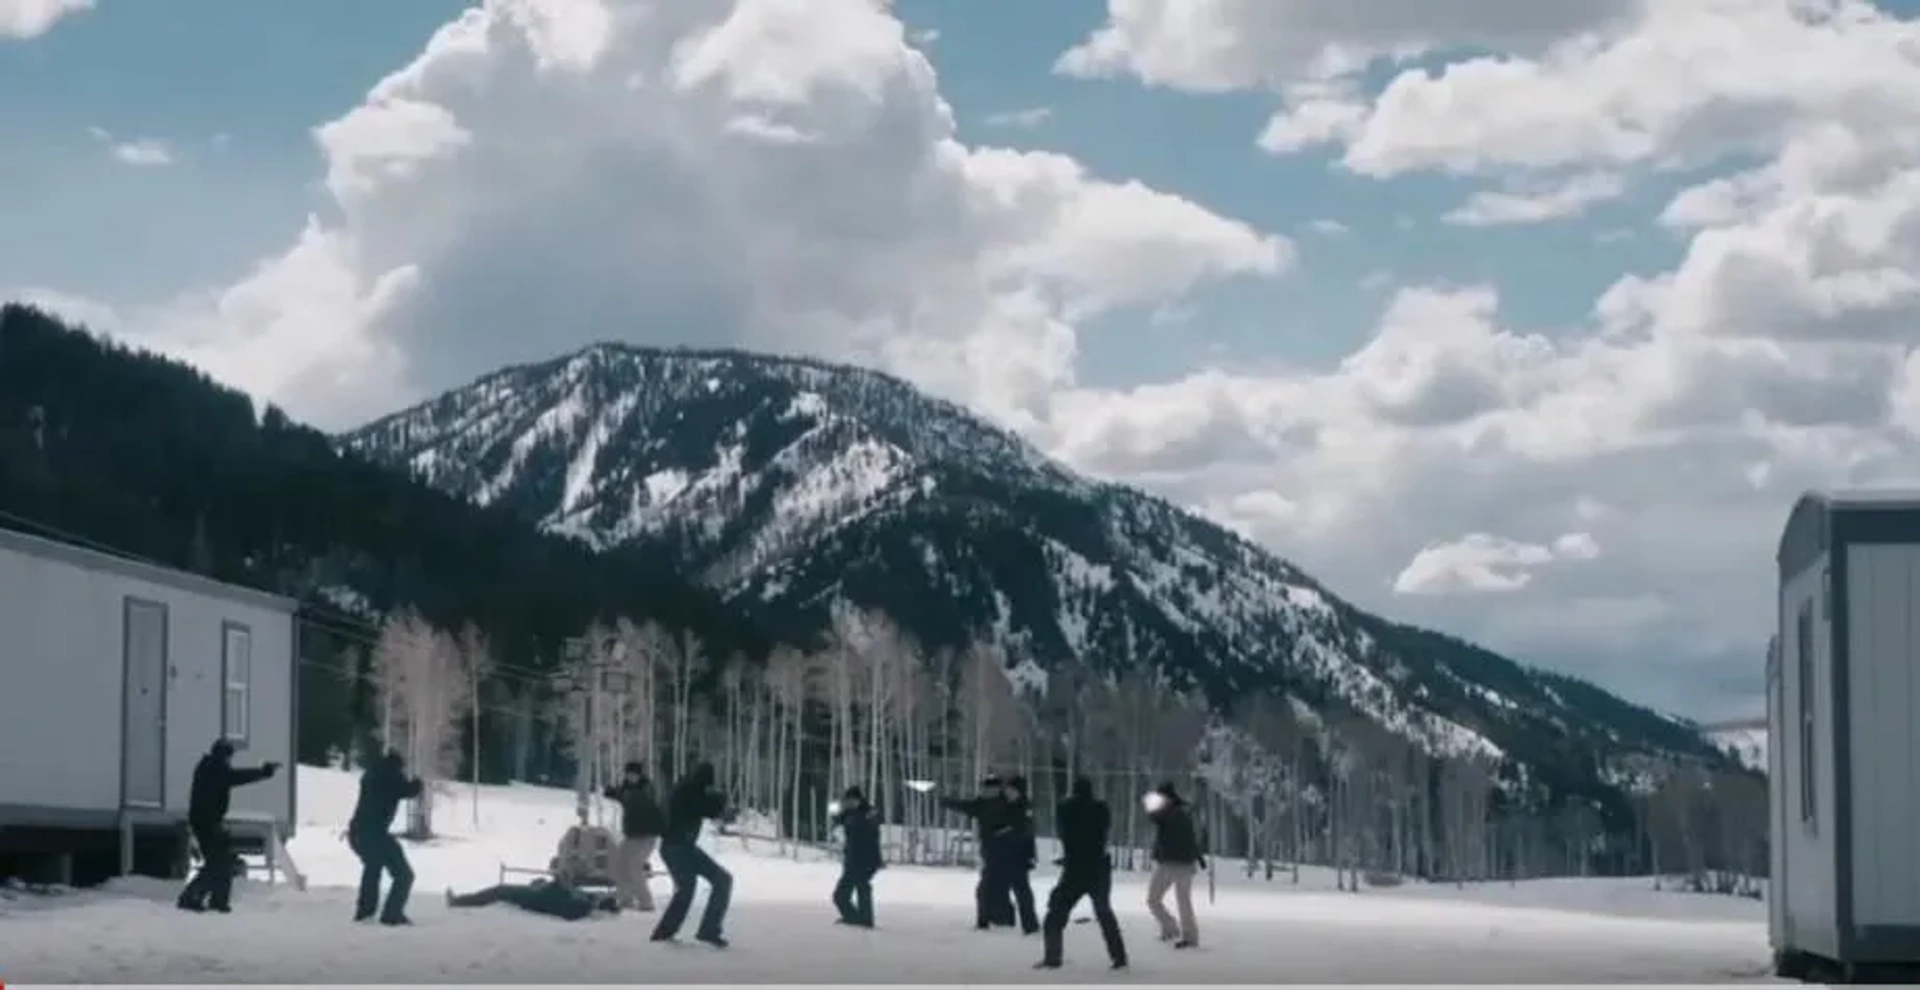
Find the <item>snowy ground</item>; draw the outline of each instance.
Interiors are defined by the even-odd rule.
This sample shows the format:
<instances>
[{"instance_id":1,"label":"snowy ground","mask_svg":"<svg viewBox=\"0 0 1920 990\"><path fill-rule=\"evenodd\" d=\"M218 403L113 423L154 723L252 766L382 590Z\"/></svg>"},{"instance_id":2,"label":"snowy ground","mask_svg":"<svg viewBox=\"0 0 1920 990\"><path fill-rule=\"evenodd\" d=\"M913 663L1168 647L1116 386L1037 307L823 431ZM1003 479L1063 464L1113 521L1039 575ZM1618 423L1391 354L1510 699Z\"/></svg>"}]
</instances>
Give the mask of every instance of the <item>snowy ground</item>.
<instances>
[{"instance_id":1,"label":"snowy ground","mask_svg":"<svg viewBox=\"0 0 1920 990\"><path fill-rule=\"evenodd\" d=\"M971 931L971 876L963 870L890 867L876 881L880 931L836 927L825 901L835 868L813 851L783 852L771 842L709 836L707 845L736 876L736 900L728 926L732 949L648 943L651 916L637 914L569 924L508 908L448 909L443 891L492 885L501 863L541 865L573 815L571 793L530 787L481 788L477 826L467 788L435 816L446 838L408 850L419 876L411 930L355 925L348 921L357 865L338 835L353 793L345 774L302 767L300 788L301 828L291 853L313 883L306 893L251 883L240 891L234 916L183 914L172 907L174 887L145 880L59 896L0 896L0 982L299 983L307 982L562 983L976 983L1113 982L1092 925L1069 927L1066 970L1036 975L1037 938ZM1767 970L1763 906L1755 901L1654 891L1648 880L1563 880L1456 887L1412 885L1353 894L1336 892L1325 871L1303 870L1301 884L1246 879L1223 862L1214 904L1201 899L1202 949L1176 953L1153 941L1139 875L1122 874L1114 896L1135 962L1118 982L1557 983L1751 981ZM1052 877L1040 873L1034 883L1042 900Z\"/></svg>"}]
</instances>

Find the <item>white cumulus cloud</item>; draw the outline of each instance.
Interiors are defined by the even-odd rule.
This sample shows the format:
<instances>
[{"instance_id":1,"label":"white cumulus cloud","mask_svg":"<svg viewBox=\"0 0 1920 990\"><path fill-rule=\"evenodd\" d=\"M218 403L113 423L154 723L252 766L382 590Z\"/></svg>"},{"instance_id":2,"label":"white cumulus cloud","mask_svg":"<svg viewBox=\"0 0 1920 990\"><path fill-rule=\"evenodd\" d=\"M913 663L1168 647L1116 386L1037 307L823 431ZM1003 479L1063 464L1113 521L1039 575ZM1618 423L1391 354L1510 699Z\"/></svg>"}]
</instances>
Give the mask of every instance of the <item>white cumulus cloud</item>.
<instances>
[{"instance_id":1,"label":"white cumulus cloud","mask_svg":"<svg viewBox=\"0 0 1920 990\"><path fill-rule=\"evenodd\" d=\"M154 138L121 139L102 128L94 127L89 129L89 134L106 147L112 157L124 164L136 167L160 167L172 165L176 162L175 154L165 142Z\"/></svg>"},{"instance_id":2,"label":"white cumulus cloud","mask_svg":"<svg viewBox=\"0 0 1920 990\"><path fill-rule=\"evenodd\" d=\"M58 21L70 15L91 9L96 0L0 0L0 40L23 40L35 38L49 31Z\"/></svg>"},{"instance_id":3,"label":"white cumulus cloud","mask_svg":"<svg viewBox=\"0 0 1920 990\"><path fill-rule=\"evenodd\" d=\"M1288 0L1109 0L1107 22L1059 60L1062 72L1132 78L1189 92L1262 91L1275 113L1256 141L1272 155L1321 148L1352 176L1445 175L1486 185L1444 220L1472 226L1560 219L1652 182L1681 189L1648 223L1682 239L1679 260L1666 269L1621 274L1575 325L1524 332L1499 326L1498 286L1402 289L1367 342L1335 367L1263 374L1209 373L1130 392L1082 393L1071 401L1079 421L1060 430L1062 448L1111 472L1143 471L1360 589L1414 560L1459 560L1451 533L1582 532L1607 553L1548 573L1485 559L1584 553L1585 544L1475 544L1480 567L1436 568L1459 582L1512 586L1477 610L1473 598L1402 598L1416 614L1435 600L1434 619L1507 648L1568 654L1594 643L1613 653L1607 680L1680 705L1700 703L1689 683L1748 683L1757 695L1773 542L1791 500L1801 488L1899 482L1920 478L1920 199L1920 24L1862 0L1573 0L1558 2L1359 0L1339 6ZM1282 504L1286 513L1230 512L1230 508Z\"/></svg>"},{"instance_id":4,"label":"white cumulus cloud","mask_svg":"<svg viewBox=\"0 0 1920 990\"><path fill-rule=\"evenodd\" d=\"M1592 560L1600 554L1594 538L1586 533L1566 533L1545 544L1524 542L1485 533L1472 533L1455 540L1430 544L1421 548L1396 577L1393 590L1398 593L1427 595L1469 592L1504 592L1520 590L1532 581L1536 570L1556 562Z\"/></svg>"},{"instance_id":5,"label":"white cumulus cloud","mask_svg":"<svg viewBox=\"0 0 1920 990\"><path fill-rule=\"evenodd\" d=\"M488 0L440 30L415 60L376 85L361 104L317 129L332 206L289 249L201 307L175 306L156 341L332 425L350 423L507 362L535 359L599 339L740 346L861 360L894 368L1017 422L1043 415L1048 393L1072 382L1079 322L1112 309L1155 305L1214 278L1280 274L1292 261L1289 242L1140 184L1102 179L1063 155L961 145L932 69L885 6L869 0L754 0L666 5L625 0Z\"/></svg>"}]
</instances>

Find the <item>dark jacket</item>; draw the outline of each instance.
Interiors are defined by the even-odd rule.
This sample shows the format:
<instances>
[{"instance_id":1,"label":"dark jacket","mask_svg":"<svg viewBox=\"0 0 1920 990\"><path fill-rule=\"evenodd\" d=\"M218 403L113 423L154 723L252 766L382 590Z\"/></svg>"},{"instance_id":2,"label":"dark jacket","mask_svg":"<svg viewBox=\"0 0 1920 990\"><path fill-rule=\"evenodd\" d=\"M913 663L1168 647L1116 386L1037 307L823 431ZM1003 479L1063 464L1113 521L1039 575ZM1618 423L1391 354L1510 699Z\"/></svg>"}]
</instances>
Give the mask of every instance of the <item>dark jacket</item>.
<instances>
[{"instance_id":1,"label":"dark jacket","mask_svg":"<svg viewBox=\"0 0 1920 990\"><path fill-rule=\"evenodd\" d=\"M543 883L532 885L509 885L501 891L502 899L526 911L570 921L582 920L602 910L604 898L579 891L559 883Z\"/></svg>"},{"instance_id":2,"label":"dark jacket","mask_svg":"<svg viewBox=\"0 0 1920 990\"><path fill-rule=\"evenodd\" d=\"M526 911L570 921L582 920L598 912L615 913L618 906L611 897L591 894L558 882L537 882L533 884L503 884L466 894L448 893L448 906L460 908L478 908L504 902Z\"/></svg>"},{"instance_id":3,"label":"dark jacket","mask_svg":"<svg viewBox=\"0 0 1920 990\"><path fill-rule=\"evenodd\" d=\"M197 830L213 830L222 827L230 809L232 789L269 778L275 773L272 767L236 768L231 763L230 750L217 746L214 750L203 756L196 765L190 787L188 818L190 827Z\"/></svg>"},{"instance_id":4,"label":"dark jacket","mask_svg":"<svg viewBox=\"0 0 1920 990\"><path fill-rule=\"evenodd\" d=\"M360 781L358 798L350 820L349 831L350 835L368 835L387 832L391 827L402 801L419 797L423 790L422 781L417 778L408 779L404 774L402 761L398 754L388 752L367 769Z\"/></svg>"},{"instance_id":5,"label":"dark jacket","mask_svg":"<svg viewBox=\"0 0 1920 990\"><path fill-rule=\"evenodd\" d=\"M872 805L864 803L845 809L833 817L833 824L843 831L843 863L850 868L876 870L882 866L880 827L879 817Z\"/></svg>"},{"instance_id":6,"label":"dark jacket","mask_svg":"<svg viewBox=\"0 0 1920 990\"><path fill-rule=\"evenodd\" d=\"M1094 797L1090 787L1083 793L1076 785L1075 793L1058 805L1056 811L1056 827L1062 850L1060 864L1065 871L1082 872L1110 870L1111 866L1108 850L1111 825L1111 812L1107 803Z\"/></svg>"},{"instance_id":7,"label":"dark jacket","mask_svg":"<svg viewBox=\"0 0 1920 990\"><path fill-rule=\"evenodd\" d=\"M669 798L661 840L662 845L691 845L696 843L706 819L721 820L727 818L727 800L714 786L714 773L710 766L703 764L696 768L673 788Z\"/></svg>"},{"instance_id":8,"label":"dark jacket","mask_svg":"<svg viewBox=\"0 0 1920 990\"><path fill-rule=\"evenodd\" d=\"M605 793L606 797L619 803L622 809L621 824L623 836L629 838L656 837L661 835L665 826L665 816L655 796L651 784L642 782L638 784L624 783L608 788Z\"/></svg>"},{"instance_id":9,"label":"dark jacket","mask_svg":"<svg viewBox=\"0 0 1920 990\"><path fill-rule=\"evenodd\" d=\"M1149 817L1156 830L1150 855L1157 863L1201 866L1204 862L1204 851L1188 807L1177 795L1163 793L1167 798L1167 804L1158 812Z\"/></svg>"},{"instance_id":10,"label":"dark jacket","mask_svg":"<svg viewBox=\"0 0 1920 990\"><path fill-rule=\"evenodd\" d=\"M1001 830L989 839L998 846L998 852L1007 869L1018 871L1032 870L1037 860L1036 828L1031 803L1022 798L1008 801L1005 823Z\"/></svg>"},{"instance_id":11,"label":"dark jacket","mask_svg":"<svg viewBox=\"0 0 1920 990\"><path fill-rule=\"evenodd\" d=\"M941 805L947 809L972 818L975 823L977 842L983 856L991 838L1003 829L1010 816L1011 809L1005 799L997 795L984 795L968 798L941 798Z\"/></svg>"}]
</instances>

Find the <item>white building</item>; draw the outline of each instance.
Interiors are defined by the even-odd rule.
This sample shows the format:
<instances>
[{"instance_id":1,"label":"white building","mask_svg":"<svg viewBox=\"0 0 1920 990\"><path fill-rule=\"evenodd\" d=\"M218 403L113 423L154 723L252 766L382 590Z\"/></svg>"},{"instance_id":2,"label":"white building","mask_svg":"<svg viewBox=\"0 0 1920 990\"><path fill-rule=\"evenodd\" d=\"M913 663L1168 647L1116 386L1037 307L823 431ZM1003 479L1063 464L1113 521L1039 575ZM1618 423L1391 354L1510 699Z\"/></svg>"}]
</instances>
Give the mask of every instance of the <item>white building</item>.
<instances>
[{"instance_id":1,"label":"white building","mask_svg":"<svg viewBox=\"0 0 1920 990\"><path fill-rule=\"evenodd\" d=\"M235 790L232 815L238 835L268 831L290 835L295 809L297 686L296 603L287 598L0 528L0 857L91 877L120 872L178 872L192 772L198 759L223 735L235 743L238 765L278 761L284 768L275 778Z\"/></svg>"},{"instance_id":2,"label":"white building","mask_svg":"<svg viewBox=\"0 0 1920 990\"><path fill-rule=\"evenodd\" d=\"M1869 971L1920 965L1920 723L1920 493L1806 494L1792 510L1779 544L1778 628L1769 656L1769 749L1771 833L1770 935L1780 976L1852 980Z\"/></svg>"}]
</instances>

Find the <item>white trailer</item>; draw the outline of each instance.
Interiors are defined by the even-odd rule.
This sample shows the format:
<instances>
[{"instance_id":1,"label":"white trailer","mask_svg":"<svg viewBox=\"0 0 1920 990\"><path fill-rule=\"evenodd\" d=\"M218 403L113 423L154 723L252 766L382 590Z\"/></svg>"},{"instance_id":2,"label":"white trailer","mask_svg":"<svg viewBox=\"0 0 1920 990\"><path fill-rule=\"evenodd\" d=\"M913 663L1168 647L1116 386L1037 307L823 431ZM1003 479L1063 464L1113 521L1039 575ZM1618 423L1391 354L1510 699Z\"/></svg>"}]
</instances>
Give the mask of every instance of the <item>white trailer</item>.
<instances>
[{"instance_id":1,"label":"white trailer","mask_svg":"<svg viewBox=\"0 0 1920 990\"><path fill-rule=\"evenodd\" d=\"M181 842L193 767L218 737L233 741L240 764L281 763L281 774L233 792L236 832L275 832L258 838L276 845L292 832L296 808L297 604L293 600L82 547L0 528L0 856L49 859L70 874L76 857L90 860L89 873L135 871L136 849ZM139 864L139 872L178 871L180 863L157 868Z\"/></svg>"},{"instance_id":2,"label":"white trailer","mask_svg":"<svg viewBox=\"0 0 1920 990\"><path fill-rule=\"evenodd\" d=\"M1920 969L1920 776L1920 502L1920 491L1805 494L1790 513L1778 547L1778 622L1768 661L1771 832L1770 935L1779 976L1849 982Z\"/></svg>"}]
</instances>

